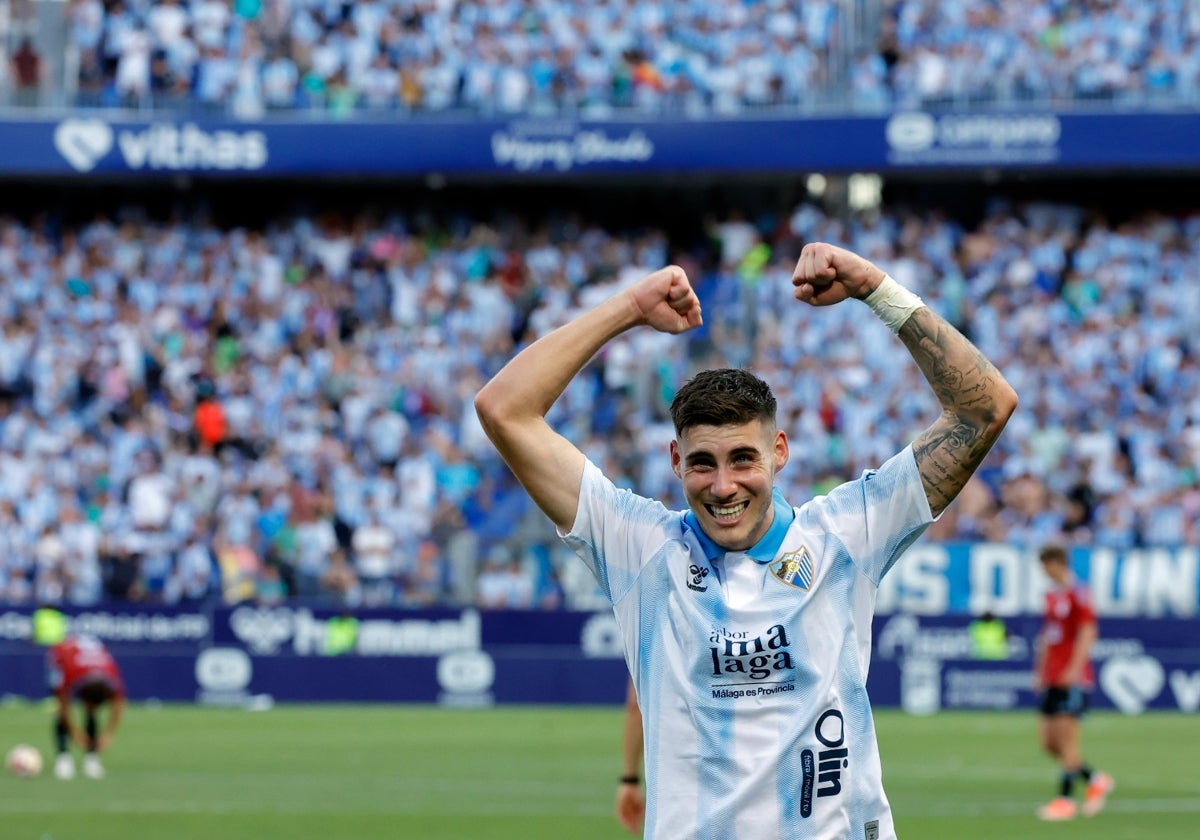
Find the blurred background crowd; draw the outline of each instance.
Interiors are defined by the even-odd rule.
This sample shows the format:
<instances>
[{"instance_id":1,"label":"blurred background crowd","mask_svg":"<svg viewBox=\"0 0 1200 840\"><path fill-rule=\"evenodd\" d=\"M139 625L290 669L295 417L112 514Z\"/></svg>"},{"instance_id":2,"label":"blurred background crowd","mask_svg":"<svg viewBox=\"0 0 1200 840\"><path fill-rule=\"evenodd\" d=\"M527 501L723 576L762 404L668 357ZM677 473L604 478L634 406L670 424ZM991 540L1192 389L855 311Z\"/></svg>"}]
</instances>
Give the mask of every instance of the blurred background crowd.
<instances>
[{"instance_id":1,"label":"blurred background crowd","mask_svg":"<svg viewBox=\"0 0 1200 840\"><path fill-rule=\"evenodd\" d=\"M596 117L626 110L695 116L777 109L876 109L947 104L1125 101L1195 104L1200 97L1200 8L1187 0L1120 3L1113 0L937 0L708 0L701 2L598 0L456 2L452 0L69 0L63 3L8 0L0 25L11 31L0 77L9 101L28 105L187 110L252 119L279 112L306 111L337 115L358 112L578 113Z\"/></svg>"},{"instance_id":2,"label":"blurred background crowd","mask_svg":"<svg viewBox=\"0 0 1200 840\"><path fill-rule=\"evenodd\" d=\"M631 227L593 220L581 209L537 213L281 213L261 228L221 226L202 216L157 218L135 206L75 222L46 215L0 222L0 529L0 601L89 604L108 599L184 604L312 600L349 606L476 604L484 608L590 606L596 587L494 454L476 421L471 401L481 383L518 348L650 270L672 261L687 269L705 306L706 326L681 338L636 330L609 346L557 405L550 418L620 482L682 508L667 454L673 389L700 366L751 366L774 386L793 451L781 487L794 504L882 462L934 420L938 404L888 330L857 304L816 310L791 300L790 272L804 241L841 242L878 262L971 337L1017 387L1022 407L968 489L923 539L1037 543L1050 539L1115 549L1200 543L1200 373L1195 332L1200 316L1200 214L1137 213L1118 219L1076 205L994 200L972 224L917 206L834 215L805 200L783 212L711 214L689 238L652 224Z\"/></svg>"}]
</instances>

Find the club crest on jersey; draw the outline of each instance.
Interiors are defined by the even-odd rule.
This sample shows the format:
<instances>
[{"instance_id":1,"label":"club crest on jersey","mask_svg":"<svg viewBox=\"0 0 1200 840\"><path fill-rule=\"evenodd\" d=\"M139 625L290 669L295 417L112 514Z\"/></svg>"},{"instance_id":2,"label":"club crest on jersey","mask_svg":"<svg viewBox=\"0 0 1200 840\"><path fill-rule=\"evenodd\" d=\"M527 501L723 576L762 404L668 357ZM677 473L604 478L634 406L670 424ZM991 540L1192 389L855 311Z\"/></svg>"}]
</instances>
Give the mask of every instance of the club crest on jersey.
<instances>
[{"instance_id":1,"label":"club crest on jersey","mask_svg":"<svg viewBox=\"0 0 1200 840\"><path fill-rule=\"evenodd\" d=\"M689 565L688 576L688 587L693 590L701 592L707 591L707 586L701 586L702 583L709 573L710 569L695 564Z\"/></svg>"},{"instance_id":2,"label":"club crest on jersey","mask_svg":"<svg viewBox=\"0 0 1200 840\"><path fill-rule=\"evenodd\" d=\"M798 589L808 591L811 587L814 571L813 562L808 548L803 546L796 550L786 553L770 564L769 568L772 574L783 583Z\"/></svg>"}]
</instances>

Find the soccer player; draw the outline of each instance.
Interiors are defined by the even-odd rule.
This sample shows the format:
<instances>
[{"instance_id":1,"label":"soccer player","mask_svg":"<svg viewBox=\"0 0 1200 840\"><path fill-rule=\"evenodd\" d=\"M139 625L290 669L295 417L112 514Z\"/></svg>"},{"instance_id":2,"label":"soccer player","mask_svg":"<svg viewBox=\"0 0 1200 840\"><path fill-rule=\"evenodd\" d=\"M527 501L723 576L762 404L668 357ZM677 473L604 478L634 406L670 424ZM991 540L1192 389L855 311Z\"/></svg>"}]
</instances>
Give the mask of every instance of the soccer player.
<instances>
[{"instance_id":1,"label":"soccer player","mask_svg":"<svg viewBox=\"0 0 1200 840\"><path fill-rule=\"evenodd\" d=\"M1050 544L1039 551L1039 561L1052 586L1046 594L1044 616L1035 651L1034 687L1040 694L1040 736L1043 747L1058 763L1062 772L1058 796L1037 810L1041 819L1055 821L1068 820L1076 817L1077 805L1072 796L1075 779L1080 777L1087 785L1082 811L1085 816L1093 816L1101 810L1114 786L1113 778L1105 772L1093 770L1082 757L1080 720L1087 711L1094 677L1090 654L1098 635L1098 625L1087 587L1073 577L1065 548Z\"/></svg>"},{"instance_id":2,"label":"soccer player","mask_svg":"<svg viewBox=\"0 0 1200 840\"><path fill-rule=\"evenodd\" d=\"M900 338L943 408L934 423L879 467L796 508L775 489L775 475L787 465L791 441L776 424L776 400L767 383L747 370L703 370L678 388L670 409L675 435L666 450L689 507L681 512L613 484L585 454L548 424L546 415L567 386L608 341L638 326L676 335L702 325L701 304L684 271L674 265L655 271L523 349L480 390L474 402L483 427L518 479L590 569L613 606L645 723L646 838L889 840L895 836L866 689L872 615L878 584L885 573L957 495L995 442L1017 404L1017 395L994 366L960 333L872 262L850 251L825 243L808 243L802 250L792 278L796 300L817 307L862 300ZM879 364L897 363L890 353Z\"/></svg>"},{"instance_id":3,"label":"soccer player","mask_svg":"<svg viewBox=\"0 0 1200 840\"><path fill-rule=\"evenodd\" d=\"M93 779L103 778L105 771L99 756L111 743L121 721L126 701L126 691L120 670L113 656L100 640L87 635L74 635L51 647L46 653L50 688L56 701L56 707L53 728L57 753L54 770L57 779L68 780L75 777L75 763L69 748L72 741L84 750L83 769L85 775ZM82 730L72 714L72 702L80 703L84 725ZM101 710L107 706L107 719L102 732L100 728Z\"/></svg>"},{"instance_id":4,"label":"soccer player","mask_svg":"<svg viewBox=\"0 0 1200 840\"><path fill-rule=\"evenodd\" d=\"M620 777L616 795L615 811L617 819L624 828L633 834L641 833L645 815L645 794L641 786L641 774L643 762L643 740L642 719L634 685L631 679L627 687L622 730L622 749L623 771Z\"/></svg>"}]
</instances>

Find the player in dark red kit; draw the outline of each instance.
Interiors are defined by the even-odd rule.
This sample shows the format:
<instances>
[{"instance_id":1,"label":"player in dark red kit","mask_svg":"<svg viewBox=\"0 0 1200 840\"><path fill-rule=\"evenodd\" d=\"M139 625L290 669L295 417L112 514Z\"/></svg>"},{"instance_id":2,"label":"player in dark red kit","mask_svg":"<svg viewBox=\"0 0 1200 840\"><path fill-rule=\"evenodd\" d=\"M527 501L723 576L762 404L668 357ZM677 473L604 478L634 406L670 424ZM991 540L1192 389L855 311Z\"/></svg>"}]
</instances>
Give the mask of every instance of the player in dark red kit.
<instances>
[{"instance_id":1,"label":"player in dark red kit","mask_svg":"<svg viewBox=\"0 0 1200 840\"><path fill-rule=\"evenodd\" d=\"M69 748L72 741L84 749L83 771L88 778L99 779L105 775L99 756L110 744L120 723L126 700L126 691L118 665L109 651L98 639L88 636L72 636L53 646L47 652L49 686L57 702L54 729L56 748L55 775L64 781L75 776L75 764ZM72 701L78 701L82 709L83 725L82 730L71 713ZM100 731L100 710L107 706L107 720L104 729Z\"/></svg>"},{"instance_id":2,"label":"player in dark red kit","mask_svg":"<svg viewBox=\"0 0 1200 840\"><path fill-rule=\"evenodd\" d=\"M1062 771L1059 795L1037 811L1041 819L1059 821L1075 818L1078 808L1072 795L1075 779L1079 778L1088 784L1082 814L1092 816L1100 811L1114 786L1113 779L1105 772L1092 769L1082 757L1080 720L1087 710L1095 676L1089 655L1098 636L1098 624L1087 587L1073 577L1066 550L1058 546L1046 546L1039 553L1039 561L1053 585L1047 592L1042 627L1038 637L1034 673L1034 689L1040 692L1041 744L1057 761Z\"/></svg>"}]
</instances>

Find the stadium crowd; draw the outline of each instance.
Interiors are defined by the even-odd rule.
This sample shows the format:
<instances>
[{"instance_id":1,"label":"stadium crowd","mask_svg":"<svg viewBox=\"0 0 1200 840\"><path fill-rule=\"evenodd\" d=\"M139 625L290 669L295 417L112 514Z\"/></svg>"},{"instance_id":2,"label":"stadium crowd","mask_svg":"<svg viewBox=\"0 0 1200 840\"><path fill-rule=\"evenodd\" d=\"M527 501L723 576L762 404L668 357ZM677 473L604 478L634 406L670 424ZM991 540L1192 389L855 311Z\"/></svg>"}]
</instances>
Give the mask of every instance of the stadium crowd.
<instances>
[{"instance_id":1,"label":"stadium crowd","mask_svg":"<svg viewBox=\"0 0 1200 840\"><path fill-rule=\"evenodd\" d=\"M546 332L615 287L673 260L696 281L707 324L684 338L637 330L609 346L550 415L610 474L682 508L662 447L673 437L666 409L676 384L700 366L751 365L775 388L793 456L779 480L788 497L802 500L879 463L926 425L937 405L913 365L892 363L893 338L883 325L848 309L811 310L792 301L790 275L802 242L842 242L882 265L970 336L1015 385L1023 405L976 478L923 539L1000 541L1033 546L1048 538L1115 549L1200 543L1200 378L1195 331L1200 315L1200 216L1142 215L1119 224L1071 205L996 203L968 230L935 211L899 208L839 219L806 202L780 217L714 217L701 244L670 242L664 230L617 231L566 213L529 222L516 217L281 216L262 230L222 229L207 221L157 220L134 210L71 225L48 216L0 222L0 602L89 604L108 599L187 604L312 599L346 606L460 604L544 608L583 604L595 588L485 440L472 409L473 394L519 344Z\"/></svg>"},{"instance_id":2,"label":"stadium crowd","mask_svg":"<svg viewBox=\"0 0 1200 840\"><path fill-rule=\"evenodd\" d=\"M997 3L990 0L953 0L944 3L927 0L889 0L880 31L880 55L892 64L886 86L893 103L903 106L991 101L1044 101L1060 106L1074 101L1103 102L1195 103L1200 93L1200 10L1192 3L1164 0L1147 2L1036 0Z\"/></svg>"},{"instance_id":3,"label":"stadium crowd","mask_svg":"<svg viewBox=\"0 0 1200 840\"><path fill-rule=\"evenodd\" d=\"M185 109L255 119L273 112L299 110L345 116L359 109L379 112L570 113L601 117L622 109L690 115L730 114L765 108L811 109L827 106L873 108L1037 101L1061 105L1077 101L1195 102L1200 92L1200 13L1193 2L1157 0L1136 3L966 0L884 0L859 6L831 0L716 0L694 3L559 0L539 3L505 0L484 4L407 0L67 0L65 34L71 57L67 86L77 106ZM31 102L23 77L31 67L29 55L12 69L18 101Z\"/></svg>"}]
</instances>

